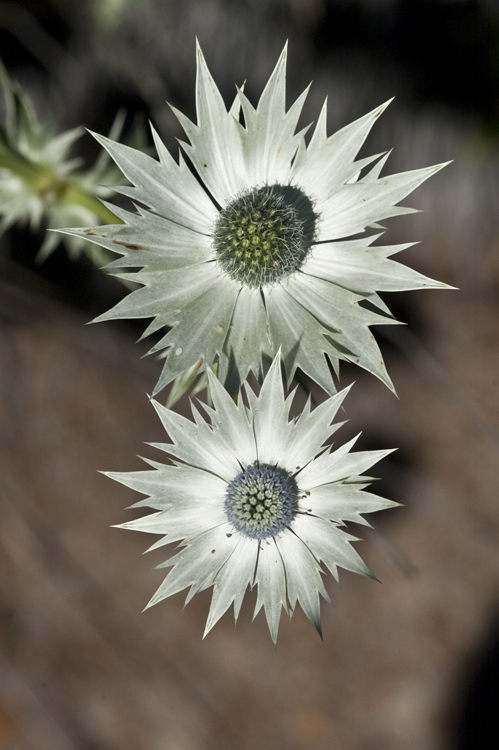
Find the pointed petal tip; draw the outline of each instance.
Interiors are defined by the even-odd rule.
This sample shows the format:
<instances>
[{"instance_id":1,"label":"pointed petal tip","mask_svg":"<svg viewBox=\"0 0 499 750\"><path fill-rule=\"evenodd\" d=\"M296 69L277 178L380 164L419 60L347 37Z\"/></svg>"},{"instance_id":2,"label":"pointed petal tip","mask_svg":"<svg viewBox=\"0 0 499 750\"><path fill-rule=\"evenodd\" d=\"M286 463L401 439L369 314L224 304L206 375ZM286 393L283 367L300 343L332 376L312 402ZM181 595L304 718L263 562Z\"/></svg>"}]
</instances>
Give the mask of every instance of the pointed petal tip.
<instances>
[{"instance_id":1,"label":"pointed petal tip","mask_svg":"<svg viewBox=\"0 0 499 750\"><path fill-rule=\"evenodd\" d=\"M288 41L287 39L280 54L277 62L271 77L272 78L281 66L286 67L287 62L288 46Z\"/></svg>"},{"instance_id":2,"label":"pointed petal tip","mask_svg":"<svg viewBox=\"0 0 499 750\"><path fill-rule=\"evenodd\" d=\"M317 616L313 616L312 613L308 614L307 612L307 616L314 626L318 634L322 641L323 641L322 623L321 622L320 613L317 613Z\"/></svg>"},{"instance_id":3,"label":"pointed petal tip","mask_svg":"<svg viewBox=\"0 0 499 750\"><path fill-rule=\"evenodd\" d=\"M160 405L159 402L155 401L155 397L167 386L159 383L161 382L158 382L154 388L152 394L151 400L153 403L153 405L156 404ZM148 352L148 354L150 353L154 353L152 352ZM144 355L142 356L146 356L148 355Z\"/></svg>"},{"instance_id":4,"label":"pointed petal tip","mask_svg":"<svg viewBox=\"0 0 499 750\"><path fill-rule=\"evenodd\" d=\"M393 96L381 105L375 110L375 118L378 118L387 108L395 98L395 96Z\"/></svg>"},{"instance_id":5,"label":"pointed petal tip","mask_svg":"<svg viewBox=\"0 0 499 750\"><path fill-rule=\"evenodd\" d=\"M390 500L386 502L388 502L390 503L389 508L401 507L405 507L405 505L407 504L392 500Z\"/></svg>"},{"instance_id":6,"label":"pointed petal tip","mask_svg":"<svg viewBox=\"0 0 499 750\"><path fill-rule=\"evenodd\" d=\"M384 378L380 378L382 381L397 398L399 399L399 397L392 381L385 369L385 376Z\"/></svg>"},{"instance_id":7,"label":"pointed petal tip","mask_svg":"<svg viewBox=\"0 0 499 750\"><path fill-rule=\"evenodd\" d=\"M389 449L385 449L383 458L384 457L400 449L397 447L395 448Z\"/></svg>"},{"instance_id":8,"label":"pointed petal tip","mask_svg":"<svg viewBox=\"0 0 499 750\"><path fill-rule=\"evenodd\" d=\"M348 385L340 391L338 391L335 395L339 397L342 396L342 402L346 396L347 396L354 385L355 381L352 382L352 383Z\"/></svg>"},{"instance_id":9,"label":"pointed petal tip","mask_svg":"<svg viewBox=\"0 0 499 750\"><path fill-rule=\"evenodd\" d=\"M206 637L211 631L215 625L218 620L212 620L209 615L208 617L205 628L203 634L202 639L203 641Z\"/></svg>"},{"instance_id":10,"label":"pointed petal tip","mask_svg":"<svg viewBox=\"0 0 499 750\"><path fill-rule=\"evenodd\" d=\"M105 147L107 142L108 143L115 143L115 142L103 135L94 131L87 129L87 132Z\"/></svg>"},{"instance_id":11,"label":"pointed petal tip","mask_svg":"<svg viewBox=\"0 0 499 750\"><path fill-rule=\"evenodd\" d=\"M117 476L116 472L112 472L100 470L97 470L97 473L99 473L103 475L112 479L116 479L116 475Z\"/></svg>"},{"instance_id":12,"label":"pointed petal tip","mask_svg":"<svg viewBox=\"0 0 499 750\"><path fill-rule=\"evenodd\" d=\"M205 60L201 47L198 37L196 37L196 57L198 62L201 62L205 64Z\"/></svg>"},{"instance_id":13,"label":"pointed petal tip","mask_svg":"<svg viewBox=\"0 0 499 750\"><path fill-rule=\"evenodd\" d=\"M434 170L437 171L451 164L455 160L450 160L448 161L434 166Z\"/></svg>"}]
</instances>

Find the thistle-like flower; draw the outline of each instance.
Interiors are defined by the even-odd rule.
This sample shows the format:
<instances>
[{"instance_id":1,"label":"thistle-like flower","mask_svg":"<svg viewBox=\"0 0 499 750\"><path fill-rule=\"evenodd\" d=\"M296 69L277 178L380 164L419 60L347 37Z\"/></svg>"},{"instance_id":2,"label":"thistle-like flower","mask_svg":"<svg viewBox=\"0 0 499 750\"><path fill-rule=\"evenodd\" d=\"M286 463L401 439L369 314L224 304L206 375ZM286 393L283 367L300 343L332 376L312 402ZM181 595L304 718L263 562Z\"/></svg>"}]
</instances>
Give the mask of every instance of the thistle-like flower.
<instances>
[{"instance_id":1,"label":"thistle-like flower","mask_svg":"<svg viewBox=\"0 0 499 750\"><path fill-rule=\"evenodd\" d=\"M340 528L347 521L367 524L362 515L398 504L363 491L369 483L361 473L392 451L350 452L355 439L335 450L323 444L342 424L330 425L348 390L339 393L311 411L310 402L298 418L287 421L293 394L285 398L279 356L275 357L258 397L246 386L247 407L241 397L236 404L211 371L207 371L214 408L204 406L212 420L210 425L193 405L195 423L153 401L154 406L173 443L154 445L172 456L173 466L147 460L153 469L127 473L108 473L111 477L149 497L131 507L149 507L157 511L120 527L163 535L150 549L181 540L182 550L158 567L174 567L147 606L151 606L190 586L187 602L195 593L214 586L205 635L234 602L236 621L248 585L258 587L255 615L264 607L272 639L276 642L281 608L292 614L297 601L320 633L321 629L319 594L330 601L321 577L321 560L337 579L339 566L366 576L373 576L350 543L356 539Z\"/></svg>"},{"instance_id":2,"label":"thistle-like flower","mask_svg":"<svg viewBox=\"0 0 499 750\"><path fill-rule=\"evenodd\" d=\"M121 174L104 151L90 170L76 172L81 162L68 156L75 141L83 135L84 129L79 127L62 133L57 133L57 122L40 123L30 100L21 87L11 80L0 61L0 84L4 95L6 108L4 121L0 128L0 232L15 224L28 225L31 230L37 230L44 225L49 229L56 229L70 224L82 226L116 220L116 215L101 202L100 198L111 197L112 191L104 185L120 180ZM101 265L109 261L112 256L106 250L96 247L79 237L65 236L64 240L69 256L74 260L85 250L95 263ZM47 231L38 256L39 260L46 259L60 242L60 235ZM123 117L121 112L116 119L111 131L115 138L119 137L123 124Z\"/></svg>"},{"instance_id":3,"label":"thistle-like flower","mask_svg":"<svg viewBox=\"0 0 499 750\"><path fill-rule=\"evenodd\" d=\"M96 136L134 186L116 189L148 208L138 207L136 212L116 211L125 225L64 231L90 240L123 256L107 266L111 272L144 285L96 320L154 317L144 335L171 327L150 352L169 350L155 393L202 359L210 367L217 363L217 376L233 394L251 371L262 379L262 356L272 358L280 346L289 385L298 367L330 393L336 392L327 359L337 375L340 359L360 364L392 388L380 351L368 326L395 322L377 292L444 286L388 258L411 245L373 246L379 234L350 239L386 218L414 211L396 205L444 164L380 178L387 155L354 159L385 104L329 137L326 133L326 103L307 146L304 130L295 132L307 91L286 112L285 103L285 48L255 109L241 90L228 112L198 47L196 93L197 125L174 109L191 143L180 143L198 174L194 176L181 156L177 164L153 129L159 161L105 138ZM365 299L385 315L362 306ZM141 267L139 272L125 273L126 267Z\"/></svg>"}]
</instances>

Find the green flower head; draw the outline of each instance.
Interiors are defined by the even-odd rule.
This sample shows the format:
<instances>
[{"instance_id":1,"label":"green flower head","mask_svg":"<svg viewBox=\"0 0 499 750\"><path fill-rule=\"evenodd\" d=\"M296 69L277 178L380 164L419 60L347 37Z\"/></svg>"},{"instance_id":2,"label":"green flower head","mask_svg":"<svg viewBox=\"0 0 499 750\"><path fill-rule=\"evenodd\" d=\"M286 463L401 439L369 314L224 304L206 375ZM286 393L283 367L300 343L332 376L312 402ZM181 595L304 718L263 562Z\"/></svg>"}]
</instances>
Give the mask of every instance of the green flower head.
<instances>
[{"instance_id":1,"label":"green flower head","mask_svg":"<svg viewBox=\"0 0 499 750\"><path fill-rule=\"evenodd\" d=\"M288 384L298 367L330 393L335 392L330 366L337 375L340 359L356 362L392 387L383 359L368 326L378 323L395 323L378 292L445 286L391 260L390 256L410 245L382 246L373 244L380 234L351 239L386 218L413 211L396 205L443 165L380 178L387 154L354 160L385 104L329 137L326 132L327 113L325 104L309 143L296 129L307 91L286 112L285 99L286 48L283 52L255 109L241 90L228 111L198 47L196 93L197 125L174 109L190 141L180 145L196 171L196 177L181 156L177 164L153 129L159 161L105 138L96 136L133 185L118 190L140 204L135 212L117 211L124 224L89 230L65 230L70 234L88 239L123 256L108 265L110 272L143 285L98 320L121 318L153 318L144 335L171 327L151 350L168 352L155 394L201 359L216 371L228 391L235 394L251 370L262 379L262 357L272 358L280 346ZM371 303L369 310L361 304L365 299ZM126 267L142 269L130 273Z\"/></svg>"},{"instance_id":2,"label":"green flower head","mask_svg":"<svg viewBox=\"0 0 499 750\"><path fill-rule=\"evenodd\" d=\"M179 540L183 549L160 566L173 568L150 602L148 607L188 587L187 601L197 592L213 586L213 594L206 629L206 634L233 603L236 621L247 587L259 587L255 615L264 607L272 639L276 641L282 607L291 615L297 602L321 633L320 595L330 601L321 576L321 561L337 580L339 567L373 577L351 544L356 539L340 528L348 521L369 525L362 516L398 504L363 491L370 483L361 474L391 451L350 452L356 438L335 450L323 444L342 424L330 425L348 390L342 391L311 411L309 403L297 420L288 421L292 395L285 399L279 356L275 358L258 397L246 386L247 407L241 397L236 405L210 369L208 375L214 408L204 407L212 420L209 424L193 406L194 423L154 401L154 406L173 443L155 445L173 457L173 466L150 461L151 470L107 475L148 497L132 507L151 507L155 512L121 527L161 535L151 550Z\"/></svg>"},{"instance_id":3,"label":"green flower head","mask_svg":"<svg viewBox=\"0 0 499 750\"><path fill-rule=\"evenodd\" d=\"M0 85L5 101L5 117L0 126L0 233L14 224L26 225L35 232L41 227L56 229L71 224L81 226L116 220L116 215L101 202L100 198L112 197L112 190L104 185L117 182L123 177L104 151L91 169L82 171L80 160L69 157L72 147L85 131L80 127L58 134L56 120L43 123L39 120L29 98L21 87L11 80L0 60ZM102 265L112 257L108 251L93 245L81 237L65 235L63 240L70 257L74 260L85 251L96 264ZM52 253L61 240L61 235L47 231L38 255L38 260L43 260ZM119 113L111 130L114 137L119 137L124 122L124 113Z\"/></svg>"}]
</instances>

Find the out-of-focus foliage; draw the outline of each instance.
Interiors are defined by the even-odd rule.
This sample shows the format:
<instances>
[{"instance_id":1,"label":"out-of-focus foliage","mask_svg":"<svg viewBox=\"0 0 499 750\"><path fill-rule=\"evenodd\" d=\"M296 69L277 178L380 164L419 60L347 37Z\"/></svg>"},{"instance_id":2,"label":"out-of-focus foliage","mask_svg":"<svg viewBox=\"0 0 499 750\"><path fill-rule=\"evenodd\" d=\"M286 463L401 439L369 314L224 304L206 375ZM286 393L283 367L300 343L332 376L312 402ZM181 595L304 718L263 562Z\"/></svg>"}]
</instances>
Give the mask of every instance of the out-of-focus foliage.
<instances>
[{"instance_id":1,"label":"out-of-focus foliage","mask_svg":"<svg viewBox=\"0 0 499 750\"><path fill-rule=\"evenodd\" d=\"M15 224L27 225L33 232L44 226L48 230L68 226L96 225L119 221L112 211L100 201L112 195L109 185L115 185L123 179L121 173L104 151L89 170L79 170L82 160L70 158L71 147L85 132L81 126L61 133L57 133L58 122L54 119L41 123L37 117L31 101L22 88L10 78L0 61L0 81L5 101L5 119L0 125L0 232ZM105 249L97 248L81 238L65 236L63 241L70 258L75 259L84 251L99 266L110 260ZM61 235L47 231L37 259L43 260L52 253L61 240ZM118 139L124 127L125 112L118 112L111 130L113 136ZM145 141L140 128L135 127L134 144L140 148Z\"/></svg>"},{"instance_id":2,"label":"out-of-focus foliage","mask_svg":"<svg viewBox=\"0 0 499 750\"><path fill-rule=\"evenodd\" d=\"M137 9L142 13L146 10L148 6L152 6L154 0L94 0L94 11L97 23L105 29L111 29L118 25L127 11Z\"/></svg>"}]
</instances>

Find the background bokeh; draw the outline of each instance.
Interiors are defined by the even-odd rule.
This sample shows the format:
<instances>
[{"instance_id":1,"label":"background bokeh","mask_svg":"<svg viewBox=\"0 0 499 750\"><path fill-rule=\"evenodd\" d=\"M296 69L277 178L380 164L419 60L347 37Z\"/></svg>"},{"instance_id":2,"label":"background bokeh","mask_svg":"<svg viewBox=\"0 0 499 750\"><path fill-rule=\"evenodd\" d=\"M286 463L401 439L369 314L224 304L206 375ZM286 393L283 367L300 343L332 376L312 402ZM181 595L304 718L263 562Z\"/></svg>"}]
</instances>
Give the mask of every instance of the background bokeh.
<instances>
[{"instance_id":1,"label":"background bokeh","mask_svg":"<svg viewBox=\"0 0 499 750\"><path fill-rule=\"evenodd\" d=\"M345 405L344 441L363 429L362 449L400 448L379 466L376 490L405 505L372 519L377 529L353 528L364 541L360 550L382 585L342 572L340 586L326 582L337 609L323 607L324 643L300 611L282 623L277 650L272 645L262 613L251 623L254 593L248 594L236 629L230 613L201 641L211 593L200 594L183 610L183 593L141 614L163 574L150 569L164 559L164 551L141 557L149 539L109 527L133 517L122 509L139 498L95 471L141 469L138 453L156 457L142 442L164 439L147 399L162 365L151 358L139 359L148 346L134 343L142 328L129 322L83 326L124 294L118 282L97 271L86 257L72 264L60 248L41 266L34 261L42 237L14 227L0 240L0 750L305 750L467 750L493 747L499 683L499 502L498 494L499 376L499 4L494 0L14 0L0 2L0 53L9 73L27 89L41 117L61 116L61 128L83 125L107 133L118 109L127 108L127 128L137 116L151 119L172 151L182 133L165 99L194 118L195 36L199 39L211 70L227 101L244 79L250 98L256 100L285 42L289 38L288 102L313 80L302 123L315 120L325 95L329 97L329 132L396 95L369 138L365 154L393 148L388 173L455 160L404 202L425 212L389 221L389 243L422 240L403 254L405 263L461 289L457 291L423 291L387 296L388 303L409 326L377 331L400 401L371 376L344 366L340 385L358 381ZM99 148L87 135L77 145L77 154L90 164Z\"/></svg>"}]
</instances>

